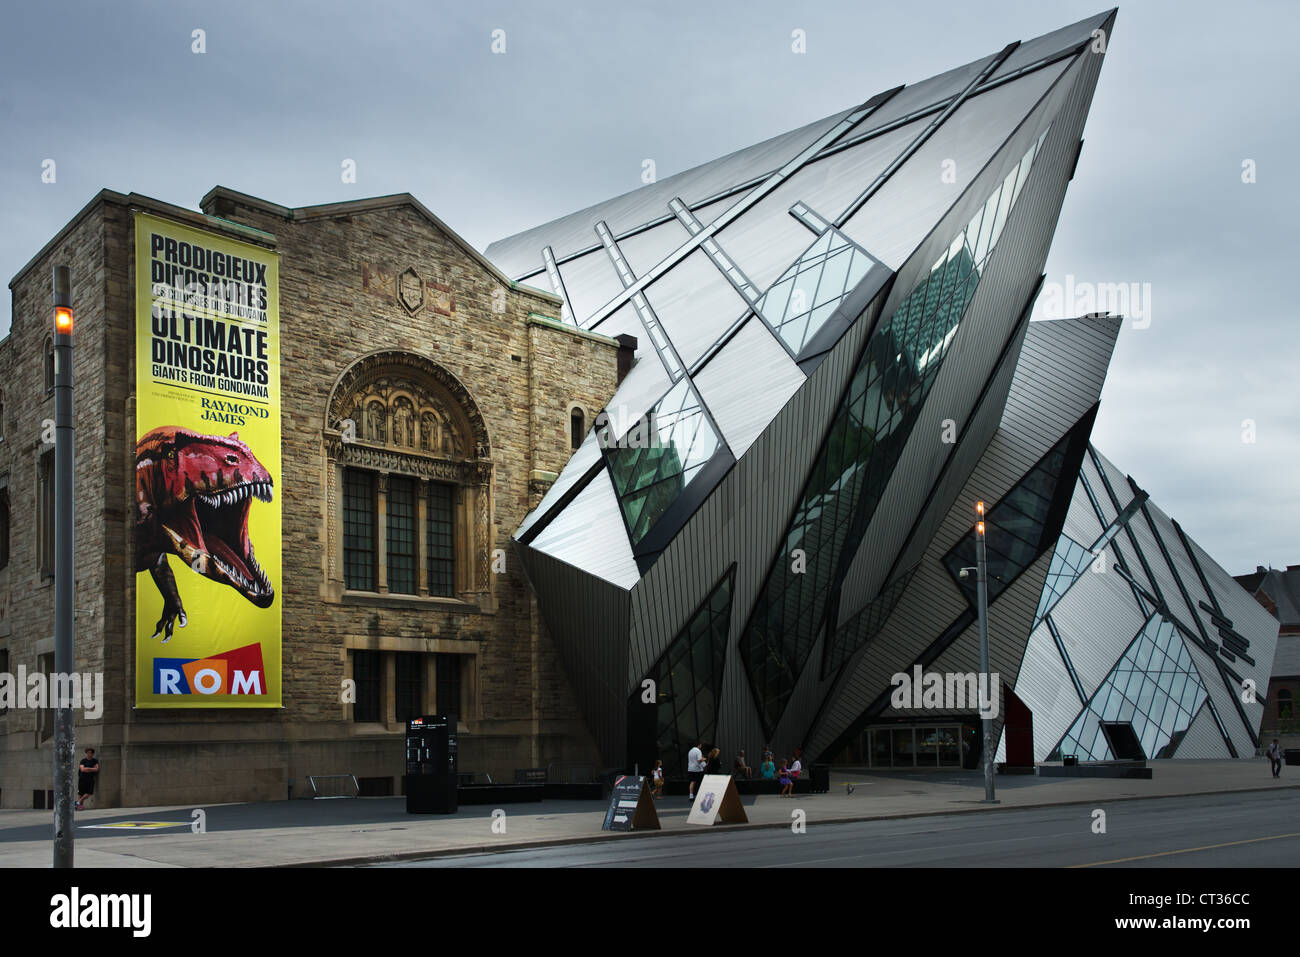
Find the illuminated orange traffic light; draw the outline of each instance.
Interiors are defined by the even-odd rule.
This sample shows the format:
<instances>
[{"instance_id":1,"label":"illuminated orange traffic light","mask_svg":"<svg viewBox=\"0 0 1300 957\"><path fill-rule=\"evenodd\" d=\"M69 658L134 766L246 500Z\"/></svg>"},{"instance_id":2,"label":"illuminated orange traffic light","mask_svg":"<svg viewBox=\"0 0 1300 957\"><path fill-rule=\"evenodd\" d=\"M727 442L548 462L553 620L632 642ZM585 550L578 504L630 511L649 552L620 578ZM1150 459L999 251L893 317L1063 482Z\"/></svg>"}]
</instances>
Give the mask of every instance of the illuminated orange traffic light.
<instances>
[{"instance_id":1,"label":"illuminated orange traffic light","mask_svg":"<svg viewBox=\"0 0 1300 957\"><path fill-rule=\"evenodd\" d=\"M982 516L984 515L985 507L983 501L979 501L976 505L976 510L979 515Z\"/></svg>"},{"instance_id":2,"label":"illuminated orange traffic light","mask_svg":"<svg viewBox=\"0 0 1300 957\"><path fill-rule=\"evenodd\" d=\"M55 328L57 333L64 334L71 334L73 330L73 310L69 307L63 306L55 307Z\"/></svg>"},{"instance_id":3,"label":"illuminated orange traffic light","mask_svg":"<svg viewBox=\"0 0 1300 957\"><path fill-rule=\"evenodd\" d=\"M976 528L978 536L983 536L985 531L985 526L983 521L978 521Z\"/></svg>"}]
</instances>

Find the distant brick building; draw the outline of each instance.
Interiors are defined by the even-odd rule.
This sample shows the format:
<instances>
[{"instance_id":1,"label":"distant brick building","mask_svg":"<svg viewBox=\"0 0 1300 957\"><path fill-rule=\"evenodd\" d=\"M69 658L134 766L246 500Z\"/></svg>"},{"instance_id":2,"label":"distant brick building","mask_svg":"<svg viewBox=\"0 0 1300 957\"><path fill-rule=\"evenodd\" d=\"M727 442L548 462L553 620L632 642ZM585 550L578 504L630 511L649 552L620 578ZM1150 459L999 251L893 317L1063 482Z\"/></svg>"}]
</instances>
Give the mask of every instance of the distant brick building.
<instances>
[{"instance_id":1,"label":"distant brick building","mask_svg":"<svg viewBox=\"0 0 1300 957\"><path fill-rule=\"evenodd\" d=\"M1264 607L1279 621L1277 652L1272 666L1261 732L1266 734L1300 735L1300 565L1288 565L1286 570L1258 567L1255 573L1233 577Z\"/></svg>"},{"instance_id":2,"label":"distant brick building","mask_svg":"<svg viewBox=\"0 0 1300 957\"><path fill-rule=\"evenodd\" d=\"M408 194L293 210L218 187L193 212L135 194L101 191L12 280L13 324L0 353L0 673L53 671L52 450L42 424L53 416L50 275L53 264L70 265L76 311L76 670L104 674L106 707L99 721L77 713L77 748L96 746L103 764L99 805L276 799L305 793L308 775L354 773L373 794L399 788L403 765L402 720L409 714L450 711L461 718L461 769L506 774L514 767L596 762L594 750L508 541L511 533L550 485L613 392L635 346L559 323L560 299L509 280ZM283 709L275 710L134 709L134 280L133 217L138 210L279 251L283 392L283 476L275 488L283 519ZM51 781L53 713L16 706L0 714L0 807L40 807ZM346 679L355 681L355 704L339 693ZM401 541L402 561L386 551Z\"/></svg>"}]
</instances>

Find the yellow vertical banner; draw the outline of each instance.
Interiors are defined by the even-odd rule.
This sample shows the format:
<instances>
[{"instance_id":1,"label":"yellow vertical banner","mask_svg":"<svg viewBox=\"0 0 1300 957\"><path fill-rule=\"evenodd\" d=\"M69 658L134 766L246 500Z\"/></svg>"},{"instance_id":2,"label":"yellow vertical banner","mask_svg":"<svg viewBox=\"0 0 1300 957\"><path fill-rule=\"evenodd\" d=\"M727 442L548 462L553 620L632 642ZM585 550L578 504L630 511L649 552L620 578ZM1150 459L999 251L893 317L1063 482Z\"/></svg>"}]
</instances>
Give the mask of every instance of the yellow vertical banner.
<instances>
[{"instance_id":1,"label":"yellow vertical banner","mask_svg":"<svg viewBox=\"0 0 1300 957\"><path fill-rule=\"evenodd\" d=\"M136 395L135 580L136 707L146 708L275 708L281 706L281 610L282 602L280 337L278 307L278 255L271 250L139 212L135 216Z\"/></svg>"}]
</instances>

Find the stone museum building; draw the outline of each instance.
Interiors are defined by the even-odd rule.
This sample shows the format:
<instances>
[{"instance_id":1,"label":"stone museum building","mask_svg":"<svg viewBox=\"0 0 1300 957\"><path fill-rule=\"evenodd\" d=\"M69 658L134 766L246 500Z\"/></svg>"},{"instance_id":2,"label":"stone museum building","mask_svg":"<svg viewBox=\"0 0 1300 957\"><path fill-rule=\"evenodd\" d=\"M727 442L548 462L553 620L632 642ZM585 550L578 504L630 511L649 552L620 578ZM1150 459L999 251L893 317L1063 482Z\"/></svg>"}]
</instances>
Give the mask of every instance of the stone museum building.
<instances>
[{"instance_id":1,"label":"stone museum building","mask_svg":"<svg viewBox=\"0 0 1300 957\"><path fill-rule=\"evenodd\" d=\"M280 799L311 794L310 776L355 774L364 794L401 791L404 720L422 713L455 713L461 733L460 768L500 776L521 767L593 766L599 761L509 539L550 486L630 365L634 344L560 323L560 298L508 279L409 194L293 209L218 187L202 199L199 212L105 189L97 195L11 280L13 323L0 357L0 673L53 672L53 436L52 266L70 266L75 309L76 453L76 671L104 675L102 716L77 711L76 747L97 747L103 770L96 802L100 806ZM134 708L135 315L133 215L138 211L275 251L279 257L283 467L274 489L282 516L282 709ZM0 807L45 807L51 782L53 712L20 704L0 710Z\"/></svg>"}]
</instances>

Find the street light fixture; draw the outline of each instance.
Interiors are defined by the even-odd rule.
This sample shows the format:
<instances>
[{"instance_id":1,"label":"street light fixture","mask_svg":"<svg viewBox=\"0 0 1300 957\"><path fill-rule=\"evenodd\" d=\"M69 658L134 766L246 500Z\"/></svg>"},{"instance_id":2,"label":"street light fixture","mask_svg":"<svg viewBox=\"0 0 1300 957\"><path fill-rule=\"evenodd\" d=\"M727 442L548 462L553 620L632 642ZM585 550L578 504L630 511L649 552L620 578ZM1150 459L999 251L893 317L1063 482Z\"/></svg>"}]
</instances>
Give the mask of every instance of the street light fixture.
<instances>
[{"instance_id":1,"label":"street light fixture","mask_svg":"<svg viewBox=\"0 0 1300 957\"><path fill-rule=\"evenodd\" d=\"M978 501L975 506L979 519L976 523L976 543L977 601L980 662L980 688L987 690L989 705L996 691L991 687L987 618L987 570L985 532L985 506L983 501ZM983 743L983 765L985 785L985 797L982 803L995 804L993 754L993 722L987 708L982 708Z\"/></svg>"}]
</instances>

